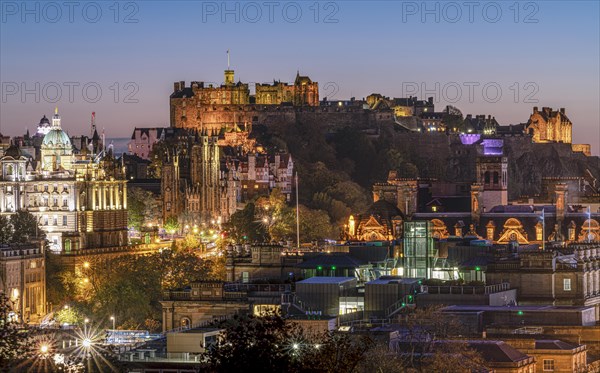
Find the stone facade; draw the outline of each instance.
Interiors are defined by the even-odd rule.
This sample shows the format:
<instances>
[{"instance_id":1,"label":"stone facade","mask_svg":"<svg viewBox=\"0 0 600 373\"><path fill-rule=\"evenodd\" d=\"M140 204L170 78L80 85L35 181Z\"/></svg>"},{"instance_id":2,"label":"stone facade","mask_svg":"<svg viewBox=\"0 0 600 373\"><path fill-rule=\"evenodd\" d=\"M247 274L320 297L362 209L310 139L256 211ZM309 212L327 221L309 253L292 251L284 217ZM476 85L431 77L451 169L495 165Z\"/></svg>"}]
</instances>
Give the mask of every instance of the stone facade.
<instances>
[{"instance_id":1,"label":"stone facade","mask_svg":"<svg viewBox=\"0 0 600 373\"><path fill-rule=\"evenodd\" d=\"M557 111L552 110L550 107L543 107L541 111L535 106L525 129L526 133L532 136L534 142L555 142L572 143L572 123L566 115L564 107Z\"/></svg>"},{"instance_id":2,"label":"stone facade","mask_svg":"<svg viewBox=\"0 0 600 373\"><path fill-rule=\"evenodd\" d=\"M171 114L171 127L184 128L199 130L221 130L221 128L232 128L237 125L249 126L259 121L259 116L265 117L269 112L276 111L283 104L289 104L291 108L298 107L318 107L319 101L318 82L312 82L310 78L297 74L294 84L275 82L271 85L267 84L256 84L256 95L251 96L248 84L239 82L234 84L234 70L225 70L225 83L217 87L210 84L206 87L204 82L191 82L191 87L186 87L183 81L174 83L174 91L170 98ZM278 113L277 116L281 119L283 113Z\"/></svg>"},{"instance_id":3,"label":"stone facade","mask_svg":"<svg viewBox=\"0 0 600 373\"><path fill-rule=\"evenodd\" d=\"M14 312L18 314L25 322L34 323L39 323L46 313L46 285L45 260L42 241L33 244L19 245L0 246L0 291L7 295L14 303Z\"/></svg>"},{"instance_id":4,"label":"stone facade","mask_svg":"<svg viewBox=\"0 0 600 373\"><path fill-rule=\"evenodd\" d=\"M595 307L595 318L600 320L600 263L598 257L600 246L597 242L589 244L575 244L570 247L572 254L563 254L553 251L529 251L519 253L517 259L497 262L488 266L486 277L488 282L507 281L518 290L519 303L525 305L540 305L591 306Z\"/></svg>"},{"instance_id":5,"label":"stone facade","mask_svg":"<svg viewBox=\"0 0 600 373\"><path fill-rule=\"evenodd\" d=\"M52 129L45 136L41 146L41 159L37 160L13 145L0 159L0 214L9 215L20 210L29 211L35 216L50 243L50 250L57 252L96 247L121 246L127 244L127 188L124 168L113 163L103 150L98 154L87 152L74 154L70 139L61 128L58 111L53 118Z\"/></svg>"},{"instance_id":6,"label":"stone facade","mask_svg":"<svg viewBox=\"0 0 600 373\"><path fill-rule=\"evenodd\" d=\"M186 223L197 224L211 222L226 222L237 209L241 202L252 200L255 196L267 196L275 188L279 188L289 201L292 193L294 165L291 155L285 153L265 154L257 153L257 147L246 148L253 142L245 142L242 135L235 142L235 146L231 146L232 138L226 139L215 131L204 131L193 135L172 154L167 154L161 169L161 193L163 204L163 222L170 217L185 216Z\"/></svg>"}]
</instances>

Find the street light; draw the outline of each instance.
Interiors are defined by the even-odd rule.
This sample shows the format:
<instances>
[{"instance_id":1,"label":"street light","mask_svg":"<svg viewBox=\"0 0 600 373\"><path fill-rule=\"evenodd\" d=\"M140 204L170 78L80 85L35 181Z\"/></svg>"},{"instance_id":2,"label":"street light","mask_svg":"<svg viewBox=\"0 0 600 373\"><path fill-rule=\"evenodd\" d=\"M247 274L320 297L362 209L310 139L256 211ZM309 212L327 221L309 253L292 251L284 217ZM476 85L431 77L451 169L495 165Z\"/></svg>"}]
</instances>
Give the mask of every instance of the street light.
<instances>
[{"instance_id":1,"label":"street light","mask_svg":"<svg viewBox=\"0 0 600 373\"><path fill-rule=\"evenodd\" d=\"M84 335L87 335L87 324L89 321L88 317L87 319L86 317L84 320Z\"/></svg>"},{"instance_id":2,"label":"street light","mask_svg":"<svg viewBox=\"0 0 600 373\"><path fill-rule=\"evenodd\" d=\"M40 350L41 354L47 354L49 350L49 346L47 344L43 344L40 346Z\"/></svg>"},{"instance_id":3,"label":"street light","mask_svg":"<svg viewBox=\"0 0 600 373\"><path fill-rule=\"evenodd\" d=\"M116 317L112 316L109 318L112 320L113 326L113 330L117 329L115 327L115 318Z\"/></svg>"}]
</instances>

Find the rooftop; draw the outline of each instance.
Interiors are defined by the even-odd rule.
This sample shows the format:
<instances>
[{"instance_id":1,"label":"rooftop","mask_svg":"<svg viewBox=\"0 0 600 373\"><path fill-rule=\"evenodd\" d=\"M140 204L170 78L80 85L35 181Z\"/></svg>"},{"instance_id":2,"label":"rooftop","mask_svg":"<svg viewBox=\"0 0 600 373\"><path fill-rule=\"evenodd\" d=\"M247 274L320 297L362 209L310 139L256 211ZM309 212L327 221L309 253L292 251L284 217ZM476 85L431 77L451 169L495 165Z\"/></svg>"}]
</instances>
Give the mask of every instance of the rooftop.
<instances>
[{"instance_id":1,"label":"rooftop","mask_svg":"<svg viewBox=\"0 0 600 373\"><path fill-rule=\"evenodd\" d=\"M297 284L342 284L348 282L357 280L353 277L312 277L308 279L307 279L297 282Z\"/></svg>"}]
</instances>

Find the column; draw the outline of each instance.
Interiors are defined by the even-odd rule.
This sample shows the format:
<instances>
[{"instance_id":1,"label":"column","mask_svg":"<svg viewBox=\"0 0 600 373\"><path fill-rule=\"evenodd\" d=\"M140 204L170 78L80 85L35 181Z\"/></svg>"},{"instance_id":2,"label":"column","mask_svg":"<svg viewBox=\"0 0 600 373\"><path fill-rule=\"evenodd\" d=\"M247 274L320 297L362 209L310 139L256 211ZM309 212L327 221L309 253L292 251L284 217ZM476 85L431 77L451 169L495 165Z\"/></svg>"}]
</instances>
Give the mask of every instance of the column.
<instances>
[{"instance_id":1,"label":"column","mask_svg":"<svg viewBox=\"0 0 600 373\"><path fill-rule=\"evenodd\" d=\"M110 209L114 209L114 201L113 194L114 194L112 182L108 187L109 201L110 205L109 207Z\"/></svg>"},{"instance_id":2,"label":"column","mask_svg":"<svg viewBox=\"0 0 600 373\"><path fill-rule=\"evenodd\" d=\"M122 197L123 201L122 203L123 205L123 209L127 209L127 183L125 182L123 182L123 193Z\"/></svg>"}]
</instances>

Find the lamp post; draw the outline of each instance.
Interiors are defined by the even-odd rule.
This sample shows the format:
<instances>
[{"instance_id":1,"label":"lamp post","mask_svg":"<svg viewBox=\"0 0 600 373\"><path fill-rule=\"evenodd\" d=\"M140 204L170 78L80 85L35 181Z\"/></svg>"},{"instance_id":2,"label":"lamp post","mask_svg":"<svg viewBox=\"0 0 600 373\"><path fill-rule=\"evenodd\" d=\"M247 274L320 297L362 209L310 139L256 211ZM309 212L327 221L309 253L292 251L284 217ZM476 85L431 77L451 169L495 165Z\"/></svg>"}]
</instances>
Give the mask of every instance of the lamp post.
<instances>
[{"instance_id":1,"label":"lamp post","mask_svg":"<svg viewBox=\"0 0 600 373\"><path fill-rule=\"evenodd\" d=\"M87 325L89 321L89 320L90 319L86 318L84 320L84 335L88 336L87 335Z\"/></svg>"},{"instance_id":2,"label":"lamp post","mask_svg":"<svg viewBox=\"0 0 600 373\"><path fill-rule=\"evenodd\" d=\"M111 316L110 318L112 321L113 326L113 330L117 329L115 327L115 323L116 321L114 316Z\"/></svg>"}]
</instances>

